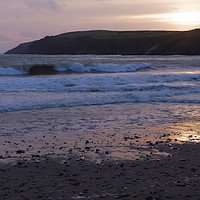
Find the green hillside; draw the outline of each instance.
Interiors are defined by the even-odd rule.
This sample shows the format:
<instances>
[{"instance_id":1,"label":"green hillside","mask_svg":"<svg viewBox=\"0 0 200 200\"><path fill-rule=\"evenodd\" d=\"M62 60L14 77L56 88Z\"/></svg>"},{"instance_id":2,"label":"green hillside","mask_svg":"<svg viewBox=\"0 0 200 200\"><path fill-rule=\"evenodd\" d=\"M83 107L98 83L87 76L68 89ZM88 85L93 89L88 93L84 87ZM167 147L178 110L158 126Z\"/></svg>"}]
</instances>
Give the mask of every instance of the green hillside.
<instances>
[{"instance_id":1,"label":"green hillside","mask_svg":"<svg viewBox=\"0 0 200 200\"><path fill-rule=\"evenodd\" d=\"M98 54L96 55L105 54L109 54L113 55L117 54L128 55L193 55L200 55L200 29L196 29L189 31L122 31L110 31L104 30L84 31L64 33L59 35L53 36L48 36L39 40L21 44L15 48L8 51L6 54L56 54Z\"/></svg>"}]
</instances>

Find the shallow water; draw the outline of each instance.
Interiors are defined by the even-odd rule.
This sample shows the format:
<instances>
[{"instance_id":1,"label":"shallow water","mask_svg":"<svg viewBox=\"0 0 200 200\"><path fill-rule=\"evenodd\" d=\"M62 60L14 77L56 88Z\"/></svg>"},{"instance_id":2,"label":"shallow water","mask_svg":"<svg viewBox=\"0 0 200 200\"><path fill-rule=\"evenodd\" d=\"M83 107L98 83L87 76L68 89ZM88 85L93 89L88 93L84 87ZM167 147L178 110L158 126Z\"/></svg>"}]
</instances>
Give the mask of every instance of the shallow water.
<instances>
[{"instance_id":1,"label":"shallow water","mask_svg":"<svg viewBox=\"0 0 200 200\"><path fill-rule=\"evenodd\" d=\"M98 162L109 159L114 160L155 159L159 159L164 156L169 156L168 152L159 150L160 146L171 148L176 143L199 143L200 139L199 124L199 114L193 115L193 110L196 110L196 105L184 105L177 107L177 104L167 103L124 103L122 104L114 104L87 106L83 106L60 108L54 108L39 110L32 110L0 113L0 122L1 126L0 135L0 162L8 162L15 161L22 158L30 160L33 155L56 158L60 157L65 160L71 155L75 155L84 159ZM21 154L16 153L19 149L25 152Z\"/></svg>"}]
</instances>

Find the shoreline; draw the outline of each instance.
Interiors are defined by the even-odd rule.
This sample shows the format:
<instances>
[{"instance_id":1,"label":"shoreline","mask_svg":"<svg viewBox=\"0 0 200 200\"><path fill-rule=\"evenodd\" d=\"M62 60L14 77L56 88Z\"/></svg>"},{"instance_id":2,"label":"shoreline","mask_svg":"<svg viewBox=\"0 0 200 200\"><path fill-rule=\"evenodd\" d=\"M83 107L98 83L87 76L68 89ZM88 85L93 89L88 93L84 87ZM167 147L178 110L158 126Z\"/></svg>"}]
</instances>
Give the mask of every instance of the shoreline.
<instances>
[{"instance_id":1,"label":"shoreline","mask_svg":"<svg viewBox=\"0 0 200 200\"><path fill-rule=\"evenodd\" d=\"M159 116L161 108L165 109L162 104L136 103L134 104L128 103L122 104L109 104L103 105L81 106L57 108L50 108L39 110L30 110L2 113L0 113L0 120L1 128L0 137L2 138L0 141L0 155L1 161L9 162L22 156L26 159L30 160L31 156L37 154L41 156L52 156L56 155L61 157L71 153L79 155L87 159L91 159L99 163L103 159L138 159L150 154L158 157L167 155L166 153L157 151L153 144L161 142L167 142L176 140L176 133L172 140L172 135L167 135L167 126L158 123L160 119L155 117L152 113ZM173 123L165 122L165 123L173 127ZM18 150L25 153L17 153Z\"/></svg>"},{"instance_id":2,"label":"shoreline","mask_svg":"<svg viewBox=\"0 0 200 200\"><path fill-rule=\"evenodd\" d=\"M53 108L49 109L0 113L1 130L0 141L0 176L1 180L0 187L0 198L13 200L18 199L34 200L39 199L131 199L145 199L149 200L154 199L158 200L169 199L198 199L200 195L200 164L199 160L200 152L200 136L198 128L200 123L197 119L193 120L161 123L156 124L152 114L159 116L159 111L163 105L159 104L138 104L128 104L114 105L115 104L105 105L83 106L67 108Z\"/></svg>"}]
</instances>

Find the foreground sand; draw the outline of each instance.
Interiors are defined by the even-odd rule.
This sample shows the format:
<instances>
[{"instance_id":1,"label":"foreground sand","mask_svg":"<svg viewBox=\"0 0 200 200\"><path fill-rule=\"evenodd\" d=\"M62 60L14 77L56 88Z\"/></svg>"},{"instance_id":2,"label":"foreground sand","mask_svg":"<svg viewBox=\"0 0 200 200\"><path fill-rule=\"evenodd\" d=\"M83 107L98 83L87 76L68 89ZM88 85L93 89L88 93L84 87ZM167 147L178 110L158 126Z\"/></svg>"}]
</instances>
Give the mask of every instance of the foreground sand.
<instances>
[{"instance_id":1,"label":"foreground sand","mask_svg":"<svg viewBox=\"0 0 200 200\"><path fill-rule=\"evenodd\" d=\"M137 199L157 199L161 200L166 199L200 199L200 164L199 125L199 121L182 121L171 123L156 123L147 117L153 117L152 113L159 112L154 108L162 105L134 104L122 104L118 105L95 106L51 109L2 113L0 115L1 130L0 153L0 199L28 199L32 200L41 199ZM143 123L146 119L150 123ZM145 120L141 120L142 115Z\"/></svg>"}]
</instances>

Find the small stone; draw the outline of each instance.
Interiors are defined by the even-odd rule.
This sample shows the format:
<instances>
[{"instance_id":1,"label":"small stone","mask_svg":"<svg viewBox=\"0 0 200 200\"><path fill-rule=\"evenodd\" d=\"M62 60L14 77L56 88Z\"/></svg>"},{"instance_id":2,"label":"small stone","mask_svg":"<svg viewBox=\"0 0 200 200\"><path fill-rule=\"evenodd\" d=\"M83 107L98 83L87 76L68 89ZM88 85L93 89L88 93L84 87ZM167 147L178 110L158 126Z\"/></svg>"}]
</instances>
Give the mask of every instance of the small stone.
<instances>
[{"instance_id":1,"label":"small stone","mask_svg":"<svg viewBox=\"0 0 200 200\"><path fill-rule=\"evenodd\" d=\"M19 154L25 153L25 151L23 150L17 150L16 153Z\"/></svg>"},{"instance_id":2,"label":"small stone","mask_svg":"<svg viewBox=\"0 0 200 200\"><path fill-rule=\"evenodd\" d=\"M196 169L195 168L191 168L192 173L193 172L196 172Z\"/></svg>"},{"instance_id":3,"label":"small stone","mask_svg":"<svg viewBox=\"0 0 200 200\"><path fill-rule=\"evenodd\" d=\"M81 184L77 182L73 182L75 183L71 183L71 185L75 186L79 186Z\"/></svg>"},{"instance_id":4,"label":"small stone","mask_svg":"<svg viewBox=\"0 0 200 200\"><path fill-rule=\"evenodd\" d=\"M139 139L140 137L136 135L137 136L134 136L135 139Z\"/></svg>"},{"instance_id":5,"label":"small stone","mask_svg":"<svg viewBox=\"0 0 200 200\"><path fill-rule=\"evenodd\" d=\"M121 163L120 166L122 169L124 167L124 163Z\"/></svg>"},{"instance_id":6,"label":"small stone","mask_svg":"<svg viewBox=\"0 0 200 200\"><path fill-rule=\"evenodd\" d=\"M146 200L153 200L152 196L148 196L150 197L146 197Z\"/></svg>"},{"instance_id":7,"label":"small stone","mask_svg":"<svg viewBox=\"0 0 200 200\"><path fill-rule=\"evenodd\" d=\"M89 144L89 143L88 139L85 143L85 144Z\"/></svg>"},{"instance_id":8,"label":"small stone","mask_svg":"<svg viewBox=\"0 0 200 200\"><path fill-rule=\"evenodd\" d=\"M22 165L26 162L19 162L21 161L17 162L17 165L21 166Z\"/></svg>"},{"instance_id":9,"label":"small stone","mask_svg":"<svg viewBox=\"0 0 200 200\"><path fill-rule=\"evenodd\" d=\"M98 149L96 149L95 153L99 153L101 151Z\"/></svg>"},{"instance_id":10,"label":"small stone","mask_svg":"<svg viewBox=\"0 0 200 200\"><path fill-rule=\"evenodd\" d=\"M59 176L63 176L64 174L65 173L61 172L57 175Z\"/></svg>"}]
</instances>

